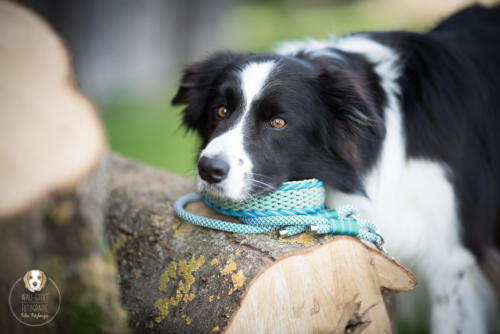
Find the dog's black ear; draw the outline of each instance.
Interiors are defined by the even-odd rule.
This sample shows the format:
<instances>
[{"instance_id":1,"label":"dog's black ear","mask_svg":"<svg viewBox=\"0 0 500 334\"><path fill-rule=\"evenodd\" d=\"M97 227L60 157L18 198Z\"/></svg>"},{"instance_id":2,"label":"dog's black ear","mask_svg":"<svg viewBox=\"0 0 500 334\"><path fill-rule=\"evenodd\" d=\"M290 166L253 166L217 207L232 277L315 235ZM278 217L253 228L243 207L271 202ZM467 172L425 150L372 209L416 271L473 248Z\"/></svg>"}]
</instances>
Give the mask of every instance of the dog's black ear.
<instances>
[{"instance_id":1,"label":"dog's black ear","mask_svg":"<svg viewBox=\"0 0 500 334\"><path fill-rule=\"evenodd\" d=\"M215 53L209 58L203 61L194 63L190 65L185 69L180 86L176 94L171 103L174 105L187 105L183 112L183 123L190 129L201 132L206 121L205 108L206 103L209 93L210 88L219 73L227 67L231 65L237 59L238 55L230 52Z\"/></svg>"},{"instance_id":2,"label":"dog's black ear","mask_svg":"<svg viewBox=\"0 0 500 334\"><path fill-rule=\"evenodd\" d=\"M367 131L376 138L382 138L385 134L385 130L383 120L381 114L381 108L384 100L383 93L380 87L376 82L377 78L370 75L365 75L357 71L345 69L340 69L332 72L323 72L318 79L321 90L321 95L323 99L338 120L344 123L346 131L353 135L366 135Z\"/></svg>"},{"instance_id":3,"label":"dog's black ear","mask_svg":"<svg viewBox=\"0 0 500 334\"><path fill-rule=\"evenodd\" d=\"M385 127L382 114L382 108L384 104L385 96L378 82L378 78L373 72L364 72L357 69L351 69L340 66L334 69L322 70L315 80L320 97L329 111L329 119L334 123L333 127L336 131L334 140L332 140L333 145L338 145L335 149L340 156L354 164L363 164L361 155L364 145L370 145L374 142L382 140L385 135Z\"/></svg>"}]
</instances>

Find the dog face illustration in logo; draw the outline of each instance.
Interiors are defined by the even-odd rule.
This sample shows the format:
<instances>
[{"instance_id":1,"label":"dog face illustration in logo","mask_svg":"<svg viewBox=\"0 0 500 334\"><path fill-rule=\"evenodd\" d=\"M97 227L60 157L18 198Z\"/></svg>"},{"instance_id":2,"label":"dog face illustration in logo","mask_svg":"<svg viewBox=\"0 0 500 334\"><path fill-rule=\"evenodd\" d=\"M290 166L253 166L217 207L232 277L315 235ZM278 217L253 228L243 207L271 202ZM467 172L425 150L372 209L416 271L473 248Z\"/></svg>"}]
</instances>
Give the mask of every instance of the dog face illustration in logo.
<instances>
[{"instance_id":1,"label":"dog face illustration in logo","mask_svg":"<svg viewBox=\"0 0 500 334\"><path fill-rule=\"evenodd\" d=\"M44 287L47 279L46 276L43 271L39 270L30 270L25 274L23 279L25 284L26 289L27 289L31 292L41 291Z\"/></svg>"}]
</instances>

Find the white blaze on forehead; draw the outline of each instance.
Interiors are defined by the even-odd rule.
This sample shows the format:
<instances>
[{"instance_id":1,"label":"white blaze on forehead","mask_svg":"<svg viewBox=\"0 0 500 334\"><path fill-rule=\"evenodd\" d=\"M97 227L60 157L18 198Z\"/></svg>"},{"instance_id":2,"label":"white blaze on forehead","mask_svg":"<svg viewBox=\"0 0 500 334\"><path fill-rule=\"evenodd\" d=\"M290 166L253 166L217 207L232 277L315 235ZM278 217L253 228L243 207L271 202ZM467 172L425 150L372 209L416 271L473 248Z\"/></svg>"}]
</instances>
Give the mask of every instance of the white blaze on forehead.
<instances>
[{"instance_id":1,"label":"white blaze on forehead","mask_svg":"<svg viewBox=\"0 0 500 334\"><path fill-rule=\"evenodd\" d=\"M275 63L274 61L265 61L267 62L251 63L243 68L240 75L241 89L243 95L242 114L236 124L229 130L210 141L204 150L201 153L199 157L221 155L226 159L230 166L229 173L225 180L217 185L224 191L221 195L237 200L245 197L248 190L250 174L253 165L251 160L244 147L245 122L253 101L257 98L265 85L267 79L272 70ZM207 183L198 177L198 188L203 191L207 187Z\"/></svg>"},{"instance_id":2,"label":"white blaze on forehead","mask_svg":"<svg viewBox=\"0 0 500 334\"><path fill-rule=\"evenodd\" d=\"M252 63L248 65L242 70L241 77L241 88L243 93L245 104L245 115L249 109L252 102L259 94L265 84L267 78L272 70L274 65L274 61L266 61L268 62L256 63Z\"/></svg>"}]
</instances>

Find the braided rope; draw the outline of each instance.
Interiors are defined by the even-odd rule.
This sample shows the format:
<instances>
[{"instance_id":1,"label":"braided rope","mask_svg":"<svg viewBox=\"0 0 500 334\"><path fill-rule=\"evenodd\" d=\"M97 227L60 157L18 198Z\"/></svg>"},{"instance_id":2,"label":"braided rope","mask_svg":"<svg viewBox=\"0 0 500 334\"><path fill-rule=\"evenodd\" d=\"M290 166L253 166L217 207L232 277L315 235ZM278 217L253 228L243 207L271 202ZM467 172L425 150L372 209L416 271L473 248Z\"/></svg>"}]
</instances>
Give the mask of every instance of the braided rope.
<instances>
[{"instance_id":1,"label":"braided rope","mask_svg":"<svg viewBox=\"0 0 500 334\"><path fill-rule=\"evenodd\" d=\"M267 195L260 195L245 201L237 202L209 195L204 197L195 192L183 196L174 203L174 210L177 216L184 220L193 224L223 231L249 234L258 233L264 233L279 230L281 235L290 236L307 231L311 231L318 234L335 234L355 236L363 240L371 242L380 248L383 243L383 239L379 233L376 225L366 220L358 220L358 211L355 207L348 205L330 210L324 209L325 192L323 182L315 179L287 182L274 192ZM238 217L242 223L236 223L194 215L184 210L185 205L198 200L202 200L215 211L228 216Z\"/></svg>"}]
</instances>

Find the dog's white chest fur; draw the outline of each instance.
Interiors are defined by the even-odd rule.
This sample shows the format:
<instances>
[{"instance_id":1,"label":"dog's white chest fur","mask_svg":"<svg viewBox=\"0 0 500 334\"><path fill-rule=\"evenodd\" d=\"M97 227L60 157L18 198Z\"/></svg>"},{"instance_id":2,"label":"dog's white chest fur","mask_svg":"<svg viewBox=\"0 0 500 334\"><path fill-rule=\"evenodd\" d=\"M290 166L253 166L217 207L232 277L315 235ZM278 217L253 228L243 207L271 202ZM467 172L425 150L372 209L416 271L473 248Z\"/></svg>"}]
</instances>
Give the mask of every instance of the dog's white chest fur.
<instances>
[{"instance_id":1,"label":"dog's white chest fur","mask_svg":"<svg viewBox=\"0 0 500 334\"><path fill-rule=\"evenodd\" d=\"M447 180L444 167L436 163L423 160L410 160L402 165L377 167L366 177L365 181L367 197L347 194L331 189L327 190L327 206L331 208L346 204L352 204L360 210L361 217L373 221L380 229L386 241L386 249L407 265L411 267L415 260L420 261L419 255L434 252L436 248L452 248L459 245L458 224L454 194L451 184Z\"/></svg>"}]
</instances>

